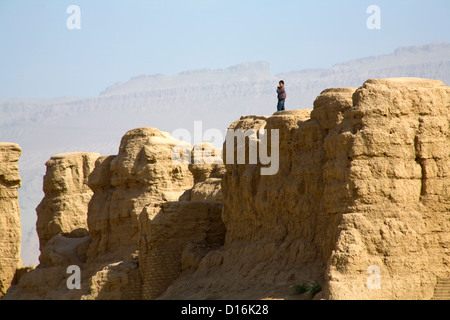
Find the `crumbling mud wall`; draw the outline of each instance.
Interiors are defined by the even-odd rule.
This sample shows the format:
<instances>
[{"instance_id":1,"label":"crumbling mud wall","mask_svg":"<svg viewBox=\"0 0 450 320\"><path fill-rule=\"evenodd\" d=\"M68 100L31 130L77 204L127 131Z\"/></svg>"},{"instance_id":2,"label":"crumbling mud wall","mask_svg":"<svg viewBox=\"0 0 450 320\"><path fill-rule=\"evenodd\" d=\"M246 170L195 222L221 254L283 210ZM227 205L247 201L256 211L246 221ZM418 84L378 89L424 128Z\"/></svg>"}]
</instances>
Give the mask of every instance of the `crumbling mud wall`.
<instances>
[{"instance_id":1,"label":"crumbling mud wall","mask_svg":"<svg viewBox=\"0 0 450 320\"><path fill-rule=\"evenodd\" d=\"M195 270L203 257L210 251L220 248L224 244L225 228L221 218L222 204L213 202L191 202L165 202L149 204L140 215L141 229L141 238L139 256L139 265L143 280L142 299L157 299L183 272L187 273L191 270Z\"/></svg>"},{"instance_id":2,"label":"crumbling mud wall","mask_svg":"<svg viewBox=\"0 0 450 320\"><path fill-rule=\"evenodd\" d=\"M44 179L45 196L38 208L38 228L41 244L40 264L33 270L22 275L19 283L10 288L4 299L114 299L131 300L156 298L184 270L188 269L208 251L222 246L225 230L221 219L222 205L219 200L221 195L220 180L224 171L223 166L217 165L179 163L172 161L172 149L181 142L154 128L139 128L127 132L122 139L118 155L104 156L83 153L55 155L47 163L47 173ZM68 288L67 281L71 275L67 269L73 266L80 267L80 288ZM160 270L151 273L155 266ZM169 280L164 282L163 273ZM162 281L160 286L152 285ZM165 258L170 252L170 260Z\"/></svg>"},{"instance_id":3,"label":"crumbling mud wall","mask_svg":"<svg viewBox=\"0 0 450 320\"><path fill-rule=\"evenodd\" d=\"M449 237L450 133L449 126L450 88L439 81L404 78L369 80L358 89L346 88L325 90L316 100L309 119L298 111L277 112L271 117L245 116L231 125L230 129L279 129L279 172L271 176L261 175L260 164L227 164L223 185L224 208L223 219L227 232L223 248L209 253L204 257L195 273L177 279L160 298L240 299L279 298L289 297L292 285L310 281L320 282L323 288L318 297L329 299L432 299L438 279L449 277ZM236 152L236 148L225 152Z\"/></svg>"},{"instance_id":4,"label":"crumbling mud wall","mask_svg":"<svg viewBox=\"0 0 450 320\"><path fill-rule=\"evenodd\" d=\"M439 278L448 278L450 274L450 253L449 249L450 223L450 88L439 81L419 79L388 79L384 80L369 80L353 94L353 107L347 111L341 124L326 138L325 145L329 166L337 169L334 177L336 194L335 201L344 205L330 213L340 216L336 236L336 245L329 259L326 271L327 295L334 299L429 299L433 297L434 289ZM377 286L366 282L371 272L379 277ZM339 168L333 163L342 163Z\"/></svg>"},{"instance_id":5,"label":"crumbling mud wall","mask_svg":"<svg viewBox=\"0 0 450 320\"><path fill-rule=\"evenodd\" d=\"M17 268L21 266L20 252L21 238L21 230L20 213L17 189L21 186L21 182L18 164L19 158L22 153L21 147L17 144L13 143L0 142L0 298L5 294L7 290L12 284Z\"/></svg>"},{"instance_id":6,"label":"crumbling mud wall","mask_svg":"<svg viewBox=\"0 0 450 320\"><path fill-rule=\"evenodd\" d=\"M445 297L450 273L450 88L440 81L410 78L368 80L359 88L337 88L324 90L316 99L313 110L278 111L273 116L244 116L229 126L230 131L254 132L240 141L224 142L224 160L229 156L234 160L225 164L197 162L190 165L172 161L173 149L181 142L154 128L140 128L128 131L123 138L117 155L96 157L95 167L89 174L83 161L75 161L74 167L55 161L55 171L68 178L78 171L83 179L66 180L67 193L83 191L88 186L92 191L84 223L69 223L74 207L55 206L59 193L49 192L38 210L43 226L60 226L57 231L42 232L41 263L37 268L22 275L19 282L7 291L6 299L291 299L293 292L292 285L315 281L323 288L316 298L333 299L438 299ZM17 175L12 179L1 176L1 195L12 195L7 202L10 208L17 207L16 187L21 184ZM81 289L71 290L66 285L68 265L78 265L81 269ZM7 156L17 162L19 149L14 148ZM57 185L54 174L48 173L48 185ZM243 150L246 160L243 164L237 161ZM207 144L196 147L203 152Z\"/></svg>"},{"instance_id":7,"label":"crumbling mud wall","mask_svg":"<svg viewBox=\"0 0 450 320\"><path fill-rule=\"evenodd\" d=\"M43 183L43 189L45 196L36 209L37 215L37 230L39 238L41 251L52 237L59 235L64 235L68 237L78 238L83 237L88 235L87 218L87 208L93 194L92 190L87 185L88 177L94 168L96 159L101 155L96 153L66 153L52 156L46 163L47 168Z\"/></svg>"}]
</instances>

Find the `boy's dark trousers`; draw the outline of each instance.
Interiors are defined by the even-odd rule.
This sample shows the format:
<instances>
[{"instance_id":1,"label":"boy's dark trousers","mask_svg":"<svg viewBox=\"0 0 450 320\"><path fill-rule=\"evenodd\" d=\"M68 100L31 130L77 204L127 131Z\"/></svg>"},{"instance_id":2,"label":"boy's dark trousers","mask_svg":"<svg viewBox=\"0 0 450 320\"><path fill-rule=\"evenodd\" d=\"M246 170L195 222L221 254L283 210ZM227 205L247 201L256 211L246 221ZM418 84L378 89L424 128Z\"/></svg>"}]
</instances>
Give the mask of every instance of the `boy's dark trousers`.
<instances>
[{"instance_id":1,"label":"boy's dark trousers","mask_svg":"<svg viewBox=\"0 0 450 320\"><path fill-rule=\"evenodd\" d=\"M285 103L285 99L280 99L278 100L277 111L284 111L285 109L284 105Z\"/></svg>"}]
</instances>

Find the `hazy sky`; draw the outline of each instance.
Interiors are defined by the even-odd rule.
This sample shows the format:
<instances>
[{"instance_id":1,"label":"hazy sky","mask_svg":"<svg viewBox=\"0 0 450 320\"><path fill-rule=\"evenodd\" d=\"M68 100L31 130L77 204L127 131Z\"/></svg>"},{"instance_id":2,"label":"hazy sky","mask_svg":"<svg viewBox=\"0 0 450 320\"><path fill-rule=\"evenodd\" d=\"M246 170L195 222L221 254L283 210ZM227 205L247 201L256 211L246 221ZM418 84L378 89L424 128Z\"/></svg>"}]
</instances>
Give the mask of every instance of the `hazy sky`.
<instances>
[{"instance_id":1,"label":"hazy sky","mask_svg":"<svg viewBox=\"0 0 450 320\"><path fill-rule=\"evenodd\" d=\"M81 97L94 96L115 82L126 81L133 76L158 73L169 74L200 68L224 68L247 61L264 60L270 62L272 74L309 68L328 68L336 63L362 57L390 53L400 46L419 45L437 41L450 42L450 0L419 0L415 1L395 0L323 0L319 1L241 0L129 0L125 1L103 0L0 0L0 99L21 98L48 98L68 95ZM366 23L371 14L366 13L369 5L376 5L381 9L380 30L370 30ZM70 15L66 11L71 4L80 7L80 29L69 29L66 23Z\"/></svg>"}]
</instances>

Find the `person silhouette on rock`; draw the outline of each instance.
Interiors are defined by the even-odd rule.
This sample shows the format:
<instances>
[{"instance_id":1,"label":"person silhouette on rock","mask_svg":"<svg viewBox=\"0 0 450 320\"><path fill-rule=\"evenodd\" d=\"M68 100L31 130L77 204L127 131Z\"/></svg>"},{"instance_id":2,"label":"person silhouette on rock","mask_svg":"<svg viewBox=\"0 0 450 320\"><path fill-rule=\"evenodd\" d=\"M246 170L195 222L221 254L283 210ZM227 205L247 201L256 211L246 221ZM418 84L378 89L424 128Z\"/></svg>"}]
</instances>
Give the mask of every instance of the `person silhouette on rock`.
<instances>
[{"instance_id":1,"label":"person silhouette on rock","mask_svg":"<svg viewBox=\"0 0 450 320\"><path fill-rule=\"evenodd\" d=\"M277 87L278 101L277 107L277 111L283 111L285 110L285 106L286 93L283 80L280 80L279 82L279 86Z\"/></svg>"}]
</instances>

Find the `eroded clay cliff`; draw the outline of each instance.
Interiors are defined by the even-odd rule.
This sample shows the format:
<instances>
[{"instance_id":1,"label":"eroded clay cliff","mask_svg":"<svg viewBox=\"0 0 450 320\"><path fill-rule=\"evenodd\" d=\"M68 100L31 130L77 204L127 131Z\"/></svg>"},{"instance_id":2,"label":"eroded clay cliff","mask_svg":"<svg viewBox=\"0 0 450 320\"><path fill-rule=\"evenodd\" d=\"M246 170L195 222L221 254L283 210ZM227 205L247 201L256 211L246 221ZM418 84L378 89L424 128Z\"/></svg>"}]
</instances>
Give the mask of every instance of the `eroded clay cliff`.
<instances>
[{"instance_id":1,"label":"eroded clay cliff","mask_svg":"<svg viewBox=\"0 0 450 320\"><path fill-rule=\"evenodd\" d=\"M94 168L96 159L100 157L100 154L94 153L67 153L52 156L46 163L47 168L43 183L43 189L45 196L36 209L37 215L37 228L40 244L41 252L51 238L57 235L63 235L74 238L80 238L88 235L87 216L87 212L88 204L93 194L92 190L87 185L88 177Z\"/></svg>"},{"instance_id":2,"label":"eroded clay cliff","mask_svg":"<svg viewBox=\"0 0 450 320\"><path fill-rule=\"evenodd\" d=\"M5 294L7 290L12 284L17 268L21 266L20 252L21 236L20 210L18 200L18 193L17 189L21 186L18 163L22 151L19 145L14 143L6 143L2 142L0 145L0 298Z\"/></svg>"},{"instance_id":3,"label":"eroded clay cliff","mask_svg":"<svg viewBox=\"0 0 450 320\"><path fill-rule=\"evenodd\" d=\"M225 232L221 217L222 205L219 201L209 202L200 200L218 200L220 196L220 182L223 166L198 163L189 170L189 164L172 162L172 150L181 142L154 128L139 128L127 132L123 138L117 155L107 156L79 153L53 156L47 163L47 171L44 181L45 197L37 208L41 253L39 266L21 277L20 283L10 288L6 299L129 299L156 298L185 270L194 266L205 253L222 245ZM80 267L80 289L70 289L67 285L69 266ZM199 184L195 189L193 202L192 188Z\"/></svg>"},{"instance_id":4,"label":"eroded clay cliff","mask_svg":"<svg viewBox=\"0 0 450 320\"><path fill-rule=\"evenodd\" d=\"M117 155L90 158L87 167L80 157L72 167L52 157L46 178L49 185L65 185L69 188L49 188L38 211L43 226L57 225L57 231L42 231L41 265L22 276L18 284L9 289L6 299L232 299L293 298L292 285L315 281L321 284L323 290L315 297L329 299L440 299L450 276L450 88L440 81L408 78L367 80L360 88L338 88L325 90L316 99L313 110L297 110L277 112L271 116L243 116L228 127L232 131L253 132L244 141L230 147L224 142L224 160L228 154L237 161L243 148L247 162L220 163L200 161L188 164L173 161L173 149L181 142L154 128L140 128L128 131L123 138ZM73 196L85 194L88 186L93 192L84 216L73 206L57 205L62 190ZM261 169L271 166L259 158L257 162L249 161L253 151L260 152L267 137L268 156L277 154L277 170L266 176ZM66 283L68 265L78 265L81 269L81 289L69 290ZM64 229L65 221L77 221L80 216L85 223L69 223L73 228ZM193 148L203 154L208 143ZM257 149L251 150L250 138L259 143ZM75 238L73 229L84 232ZM56 183L56 176L62 177L62 183ZM216 160L218 153L208 155Z\"/></svg>"},{"instance_id":5,"label":"eroded clay cliff","mask_svg":"<svg viewBox=\"0 0 450 320\"><path fill-rule=\"evenodd\" d=\"M223 218L227 232L223 248L209 253L201 262L195 273L179 277L160 299L186 298L215 299L288 297L293 284L314 281L321 282L323 289L319 297L330 299L432 299L438 279L449 278L450 194L450 133L449 126L450 88L439 81L419 79L368 80L358 89L326 89L316 100L309 120L297 111L280 112L270 117L246 116L232 124L231 128L252 128L279 129L279 146L280 166L278 173L272 176L261 176L260 165L226 165L226 174L223 180L224 207ZM377 278L379 283L367 283L372 280Z\"/></svg>"}]
</instances>

